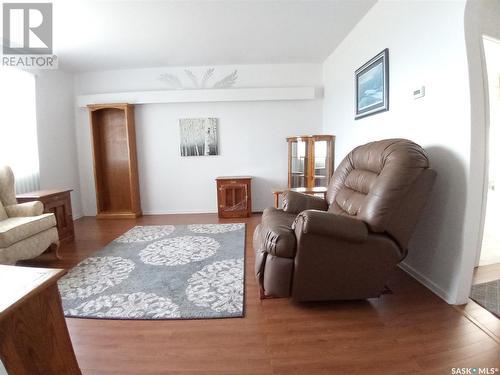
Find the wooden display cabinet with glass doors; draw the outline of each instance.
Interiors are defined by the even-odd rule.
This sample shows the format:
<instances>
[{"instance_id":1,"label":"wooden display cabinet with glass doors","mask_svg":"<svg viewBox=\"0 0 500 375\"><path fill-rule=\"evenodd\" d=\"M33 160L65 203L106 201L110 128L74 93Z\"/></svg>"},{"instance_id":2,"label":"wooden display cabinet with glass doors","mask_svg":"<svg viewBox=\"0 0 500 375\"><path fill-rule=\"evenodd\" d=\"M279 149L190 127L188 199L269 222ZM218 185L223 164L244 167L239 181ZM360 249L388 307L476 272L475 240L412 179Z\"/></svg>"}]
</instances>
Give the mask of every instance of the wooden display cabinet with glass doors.
<instances>
[{"instance_id":1,"label":"wooden display cabinet with glass doors","mask_svg":"<svg viewBox=\"0 0 500 375\"><path fill-rule=\"evenodd\" d=\"M310 136L296 136L287 138L288 146L288 189L303 188L309 189L318 188L327 188L334 169L334 148L335 136L331 135L314 135Z\"/></svg>"}]
</instances>

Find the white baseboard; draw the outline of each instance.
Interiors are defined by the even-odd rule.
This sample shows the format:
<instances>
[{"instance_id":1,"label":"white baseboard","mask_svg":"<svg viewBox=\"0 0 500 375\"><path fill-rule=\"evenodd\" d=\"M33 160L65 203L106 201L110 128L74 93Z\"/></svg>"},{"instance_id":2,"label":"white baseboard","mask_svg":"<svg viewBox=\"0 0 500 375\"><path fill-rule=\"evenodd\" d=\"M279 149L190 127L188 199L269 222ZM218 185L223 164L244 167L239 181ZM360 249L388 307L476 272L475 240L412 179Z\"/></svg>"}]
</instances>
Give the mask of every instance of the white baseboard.
<instances>
[{"instance_id":1,"label":"white baseboard","mask_svg":"<svg viewBox=\"0 0 500 375\"><path fill-rule=\"evenodd\" d=\"M217 210L178 210L180 211L174 210L168 210L166 211L143 211L143 215L157 215L178 214L210 214L217 213Z\"/></svg>"},{"instance_id":2,"label":"white baseboard","mask_svg":"<svg viewBox=\"0 0 500 375\"><path fill-rule=\"evenodd\" d=\"M183 214L213 214L219 212L215 209L210 210L204 209L203 210L197 209L192 210L158 210L160 211L154 210L143 210L143 215L162 215ZM73 215L73 221L85 216L95 217L97 213L93 212L95 213ZM262 213L264 209L257 208L252 209L252 213Z\"/></svg>"},{"instance_id":3,"label":"white baseboard","mask_svg":"<svg viewBox=\"0 0 500 375\"><path fill-rule=\"evenodd\" d=\"M202 211L194 210L192 211L143 211L142 214L145 215L161 215L182 214L213 214L218 212L216 210L210 211L212 210L204 210ZM88 214L76 216L73 216L74 221L75 220L82 217L96 217L96 213L91 213L93 214Z\"/></svg>"},{"instance_id":4,"label":"white baseboard","mask_svg":"<svg viewBox=\"0 0 500 375\"><path fill-rule=\"evenodd\" d=\"M215 214L219 212L216 210L181 210L177 211L173 210L174 211L170 210L166 211L143 211L143 215L158 215L179 214ZM264 210L255 209L251 211L253 212L251 213L262 213L263 211Z\"/></svg>"},{"instance_id":5,"label":"white baseboard","mask_svg":"<svg viewBox=\"0 0 500 375\"><path fill-rule=\"evenodd\" d=\"M426 287L439 297L449 304L454 304L451 297L450 297L449 293L444 290L432 281L413 268L413 267L402 261L398 266L400 268Z\"/></svg>"}]
</instances>

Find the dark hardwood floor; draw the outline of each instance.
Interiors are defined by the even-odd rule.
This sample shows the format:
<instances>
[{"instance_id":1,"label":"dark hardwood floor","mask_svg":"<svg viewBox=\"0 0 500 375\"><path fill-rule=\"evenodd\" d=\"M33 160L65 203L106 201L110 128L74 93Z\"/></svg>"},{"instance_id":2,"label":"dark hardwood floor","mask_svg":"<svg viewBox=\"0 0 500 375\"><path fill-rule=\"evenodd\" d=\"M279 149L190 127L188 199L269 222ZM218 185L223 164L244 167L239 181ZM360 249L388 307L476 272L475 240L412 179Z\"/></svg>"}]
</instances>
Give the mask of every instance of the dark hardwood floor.
<instances>
[{"instance_id":1,"label":"dark hardwood floor","mask_svg":"<svg viewBox=\"0 0 500 375\"><path fill-rule=\"evenodd\" d=\"M464 310L448 305L401 270L396 270L388 285L394 293L366 301L295 304L286 299L259 300L258 288L253 276L254 257L251 244L253 230L260 220L260 214L247 219L221 220L212 214L146 216L136 220L114 220L98 221L93 218L83 218L75 222L76 240L62 245L63 260L32 264L67 268L71 267L135 225L247 222L246 257L246 314L244 318L180 321L120 321L81 319L66 319L80 366L84 374L343 374L451 374L454 367L500 367L500 345L464 314Z\"/></svg>"}]
</instances>

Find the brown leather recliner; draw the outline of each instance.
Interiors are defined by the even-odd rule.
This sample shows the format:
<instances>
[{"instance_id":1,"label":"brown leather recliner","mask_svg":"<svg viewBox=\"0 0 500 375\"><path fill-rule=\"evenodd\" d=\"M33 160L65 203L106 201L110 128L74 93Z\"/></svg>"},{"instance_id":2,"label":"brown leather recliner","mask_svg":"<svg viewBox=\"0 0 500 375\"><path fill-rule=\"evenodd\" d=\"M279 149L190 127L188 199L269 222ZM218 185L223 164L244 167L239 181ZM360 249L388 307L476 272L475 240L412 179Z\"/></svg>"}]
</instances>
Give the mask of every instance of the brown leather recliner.
<instances>
[{"instance_id":1,"label":"brown leather recliner","mask_svg":"<svg viewBox=\"0 0 500 375\"><path fill-rule=\"evenodd\" d=\"M359 146L349 153L334 172L325 199L289 191L284 195L284 209L268 208L264 210L261 223L255 230L253 241L256 254L255 271L257 279L265 296L290 297L298 301L362 299L380 296L390 273L407 254L407 246L421 211L433 186L436 174L429 166L427 155L419 145L404 139L388 139Z\"/></svg>"}]
</instances>

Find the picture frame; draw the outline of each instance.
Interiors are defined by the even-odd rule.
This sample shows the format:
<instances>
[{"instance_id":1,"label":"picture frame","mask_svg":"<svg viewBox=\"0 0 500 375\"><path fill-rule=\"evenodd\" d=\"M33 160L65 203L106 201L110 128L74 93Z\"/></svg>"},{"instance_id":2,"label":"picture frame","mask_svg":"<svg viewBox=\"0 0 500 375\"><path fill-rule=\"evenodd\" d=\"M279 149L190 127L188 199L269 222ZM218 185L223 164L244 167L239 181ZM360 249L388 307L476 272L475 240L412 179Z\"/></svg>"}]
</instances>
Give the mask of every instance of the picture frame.
<instances>
[{"instance_id":1,"label":"picture frame","mask_svg":"<svg viewBox=\"0 0 500 375\"><path fill-rule=\"evenodd\" d=\"M219 155L218 124L217 118L184 118L179 119L180 131L180 150L181 156L208 156Z\"/></svg>"},{"instance_id":2,"label":"picture frame","mask_svg":"<svg viewBox=\"0 0 500 375\"><path fill-rule=\"evenodd\" d=\"M355 71L355 101L356 105L355 112L355 120L389 110L389 50L386 48Z\"/></svg>"}]
</instances>

